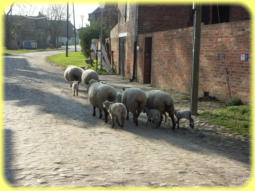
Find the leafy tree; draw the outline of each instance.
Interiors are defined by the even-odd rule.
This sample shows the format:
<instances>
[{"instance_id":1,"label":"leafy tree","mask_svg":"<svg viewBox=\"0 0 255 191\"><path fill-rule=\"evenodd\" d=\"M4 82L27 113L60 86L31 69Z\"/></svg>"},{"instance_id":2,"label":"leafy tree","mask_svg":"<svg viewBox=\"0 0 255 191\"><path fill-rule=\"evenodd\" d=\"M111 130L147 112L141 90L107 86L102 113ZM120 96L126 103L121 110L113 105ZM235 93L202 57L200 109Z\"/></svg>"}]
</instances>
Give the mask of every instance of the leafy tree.
<instances>
[{"instance_id":1,"label":"leafy tree","mask_svg":"<svg viewBox=\"0 0 255 191\"><path fill-rule=\"evenodd\" d=\"M91 40L94 39L99 39L100 33L100 22L98 21L94 23L88 26L88 25L84 28L80 30L79 34L80 44L82 48L82 53L87 57L89 57L90 52ZM104 40L104 39L109 37L109 30L108 30L106 25L103 25L103 42Z\"/></svg>"}]
</instances>

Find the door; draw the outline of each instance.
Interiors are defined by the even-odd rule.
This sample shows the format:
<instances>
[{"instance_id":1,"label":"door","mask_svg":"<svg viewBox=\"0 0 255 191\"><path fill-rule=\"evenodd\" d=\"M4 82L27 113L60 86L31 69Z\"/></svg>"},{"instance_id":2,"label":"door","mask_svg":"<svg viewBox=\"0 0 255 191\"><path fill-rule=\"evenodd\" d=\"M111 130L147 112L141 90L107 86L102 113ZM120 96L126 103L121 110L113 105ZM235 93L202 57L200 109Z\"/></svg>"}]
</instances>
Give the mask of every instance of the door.
<instances>
[{"instance_id":1,"label":"door","mask_svg":"<svg viewBox=\"0 0 255 191\"><path fill-rule=\"evenodd\" d=\"M151 64L152 48L152 38L150 37L146 37L145 40L145 46L144 51L145 49L144 58L144 83L149 83L150 85L151 81Z\"/></svg>"},{"instance_id":2,"label":"door","mask_svg":"<svg viewBox=\"0 0 255 191\"><path fill-rule=\"evenodd\" d=\"M120 75L125 76L125 50L126 38L124 37L120 38L119 39L119 74L122 74Z\"/></svg>"}]
</instances>

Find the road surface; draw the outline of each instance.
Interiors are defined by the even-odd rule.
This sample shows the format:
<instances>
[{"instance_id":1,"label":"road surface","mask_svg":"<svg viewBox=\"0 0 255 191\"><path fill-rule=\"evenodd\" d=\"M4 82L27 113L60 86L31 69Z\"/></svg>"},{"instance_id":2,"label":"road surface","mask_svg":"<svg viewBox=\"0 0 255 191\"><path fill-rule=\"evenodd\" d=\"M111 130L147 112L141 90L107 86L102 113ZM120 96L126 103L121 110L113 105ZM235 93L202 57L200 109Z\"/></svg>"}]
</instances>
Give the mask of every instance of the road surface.
<instances>
[{"instance_id":1,"label":"road surface","mask_svg":"<svg viewBox=\"0 0 255 191\"><path fill-rule=\"evenodd\" d=\"M92 116L92 108L88 102L88 96L85 86L81 85L79 97L73 97L69 84L64 81L63 74L64 69L46 62L45 57L58 53L54 51L5 56L5 74L4 83L5 91L4 102L5 174L7 181L14 186L30 186L34 187L41 186L50 187L59 186L70 187L93 186L147 186L151 187L194 186L229 186L242 185L249 179L250 171L250 161L249 142L235 137L223 137L219 133L199 128L191 129L185 127L172 131L167 123L158 129L147 127L144 114L139 117L139 127L134 126L132 120L126 122L124 129L112 129L110 123L106 124L102 120ZM130 83L126 80L122 80L119 76L100 76L101 79L117 88L137 86L147 89L151 89L151 87L135 83ZM176 108L181 107L182 102L176 102ZM195 124L202 123L197 118Z\"/></svg>"}]
</instances>

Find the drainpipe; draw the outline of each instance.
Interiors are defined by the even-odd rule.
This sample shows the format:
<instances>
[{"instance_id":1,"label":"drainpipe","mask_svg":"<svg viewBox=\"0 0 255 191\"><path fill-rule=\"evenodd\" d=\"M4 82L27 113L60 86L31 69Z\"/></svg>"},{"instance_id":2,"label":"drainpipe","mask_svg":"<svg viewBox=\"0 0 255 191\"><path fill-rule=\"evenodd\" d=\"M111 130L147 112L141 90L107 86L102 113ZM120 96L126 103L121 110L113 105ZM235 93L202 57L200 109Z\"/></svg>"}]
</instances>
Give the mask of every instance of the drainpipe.
<instances>
[{"instance_id":1,"label":"drainpipe","mask_svg":"<svg viewBox=\"0 0 255 191\"><path fill-rule=\"evenodd\" d=\"M137 38L138 32L137 28L138 14L138 6L136 3L135 7L135 11L134 24L134 53L133 68L133 74L132 79L129 80L131 81L137 80Z\"/></svg>"}]
</instances>

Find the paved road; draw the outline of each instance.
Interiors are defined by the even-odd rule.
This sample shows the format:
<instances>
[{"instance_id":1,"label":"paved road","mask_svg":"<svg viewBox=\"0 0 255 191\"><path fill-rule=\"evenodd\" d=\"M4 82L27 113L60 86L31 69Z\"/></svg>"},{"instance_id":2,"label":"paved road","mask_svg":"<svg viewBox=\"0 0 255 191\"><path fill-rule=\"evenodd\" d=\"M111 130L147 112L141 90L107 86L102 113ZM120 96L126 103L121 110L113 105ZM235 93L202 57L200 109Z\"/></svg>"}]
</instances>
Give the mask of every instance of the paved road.
<instances>
[{"instance_id":1,"label":"paved road","mask_svg":"<svg viewBox=\"0 0 255 191\"><path fill-rule=\"evenodd\" d=\"M248 142L233 138L224 138L217 134L209 133L200 129L193 129L183 128L172 131L165 123L161 129L146 127L144 114L139 119L139 127L135 127L131 120L127 122L124 129L112 129L110 125L97 117L92 117L92 109L88 102L87 92L85 86L80 86L80 97L73 97L69 85L63 80L63 68L45 62L45 57L58 52L41 52L9 56L5 57L5 77L4 124L5 146L5 175L9 183L16 186L63 186L67 187L84 186L217 186L241 185L248 180L250 172L249 147ZM150 87L124 81L118 76L101 76L102 79L118 88L122 86L140 86L146 89Z\"/></svg>"}]
</instances>

